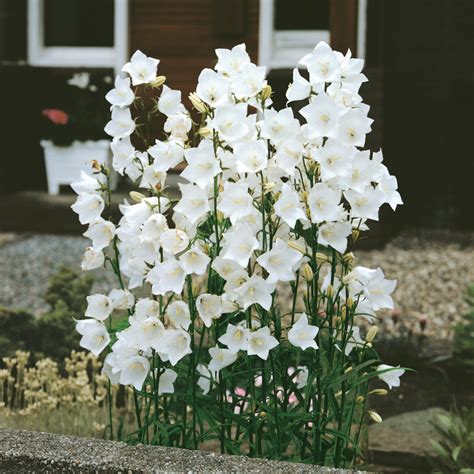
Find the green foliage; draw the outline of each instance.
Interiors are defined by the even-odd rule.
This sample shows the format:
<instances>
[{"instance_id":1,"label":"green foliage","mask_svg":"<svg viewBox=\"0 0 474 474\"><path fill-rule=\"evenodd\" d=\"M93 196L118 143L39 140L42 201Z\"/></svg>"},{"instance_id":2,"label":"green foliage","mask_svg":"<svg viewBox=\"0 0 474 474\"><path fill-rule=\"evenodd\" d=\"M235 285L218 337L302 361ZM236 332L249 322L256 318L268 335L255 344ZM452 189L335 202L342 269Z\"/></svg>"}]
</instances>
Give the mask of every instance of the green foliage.
<instances>
[{"instance_id":1,"label":"green foliage","mask_svg":"<svg viewBox=\"0 0 474 474\"><path fill-rule=\"evenodd\" d=\"M458 363L469 368L474 369L474 285L472 285L468 288L467 301L471 307L470 312L464 316L463 321L457 324L454 331L453 346L453 351Z\"/></svg>"},{"instance_id":2,"label":"green foliage","mask_svg":"<svg viewBox=\"0 0 474 474\"><path fill-rule=\"evenodd\" d=\"M16 350L37 350L38 346L38 328L34 316L30 313L24 310L18 309L13 309L0 307L0 358L13 356Z\"/></svg>"},{"instance_id":3,"label":"green foliage","mask_svg":"<svg viewBox=\"0 0 474 474\"><path fill-rule=\"evenodd\" d=\"M93 281L90 276L83 276L63 266L50 278L44 299L52 307L50 311L36 318L26 310L7 308L0 308L0 357L13 356L16 350L25 350L31 353L33 360L43 357L49 357L60 362L70 354L71 349L79 349L79 336L76 332L74 318L80 317L84 314L86 303L86 297L90 292Z\"/></svg>"},{"instance_id":4,"label":"green foliage","mask_svg":"<svg viewBox=\"0 0 474 474\"><path fill-rule=\"evenodd\" d=\"M435 471L445 473L474 473L474 408L465 408L460 413L455 411L450 415L437 415L433 424L440 437L439 441L431 440L431 443L438 456L430 459Z\"/></svg>"}]
</instances>

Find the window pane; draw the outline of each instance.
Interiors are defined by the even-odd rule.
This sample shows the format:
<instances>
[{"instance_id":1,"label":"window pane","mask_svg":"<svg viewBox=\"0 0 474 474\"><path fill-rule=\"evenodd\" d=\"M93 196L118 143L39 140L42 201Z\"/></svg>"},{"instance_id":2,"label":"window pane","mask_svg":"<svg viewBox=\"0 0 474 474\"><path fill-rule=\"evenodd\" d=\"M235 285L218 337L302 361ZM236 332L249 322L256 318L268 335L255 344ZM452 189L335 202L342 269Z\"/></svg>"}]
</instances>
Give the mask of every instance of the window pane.
<instances>
[{"instance_id":1,"label":"window pane","mask_svg":"<svg viewBox=\"0 0 474 474\"><path fill-rule=\"evenodd\" d=\"M44 46L87 47L113 47L114 43L114 0L45 0L44 17Z\"/></svg>"},{"instance_id":2,"label":"window pane","mask_svg":"<svg viewBox=\"0 0 474 474\"><path fill-rule=\"evenodd\" d=\"M275 30L329 30L330 0L275 0Z\"/></svg>"}]
</instances>

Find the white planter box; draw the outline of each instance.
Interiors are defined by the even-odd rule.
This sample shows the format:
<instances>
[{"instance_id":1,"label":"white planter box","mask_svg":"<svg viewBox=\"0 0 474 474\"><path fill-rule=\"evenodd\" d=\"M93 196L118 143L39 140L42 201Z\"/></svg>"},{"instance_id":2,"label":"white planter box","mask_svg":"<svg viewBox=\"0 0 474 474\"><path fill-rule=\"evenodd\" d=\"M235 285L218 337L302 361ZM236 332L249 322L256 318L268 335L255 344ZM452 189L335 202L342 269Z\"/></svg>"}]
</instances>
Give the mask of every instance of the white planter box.
<instances>
[{"instance_id":1,"label":"white planter box","mask_svg":"<svg viewBox=\"0 0 474 474\"><path fill-rule=\"evenodd\" d=\"M60 185L69 185L74 182L80 180L80 173L82 169L90 174L91 168L91 162L95 160L101 164L105 164L111 171L111 187L115 188L117 180L117 175L112 168L112 156L110 148L110 142L106 140L80 142L75 140L70 146L56 146L51 141L43 140L40 142L44 151L48 188L48 194L58 195Z\"/></svg>"}]
</instances>

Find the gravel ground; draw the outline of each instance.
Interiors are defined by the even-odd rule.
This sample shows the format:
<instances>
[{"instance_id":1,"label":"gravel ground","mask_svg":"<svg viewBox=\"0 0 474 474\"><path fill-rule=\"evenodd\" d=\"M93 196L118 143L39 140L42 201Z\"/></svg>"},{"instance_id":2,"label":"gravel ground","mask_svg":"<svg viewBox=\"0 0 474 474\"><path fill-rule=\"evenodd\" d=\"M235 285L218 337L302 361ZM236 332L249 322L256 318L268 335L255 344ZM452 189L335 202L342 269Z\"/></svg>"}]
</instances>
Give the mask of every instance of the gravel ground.
<instances>
[{"instance_id":1,"label":"gravel ground","mask_svg":"<svg viewBox=\"0 0 474 474\"><path fill-rule=\"evenodd\" d=\"M392 314L386 314L383 318L384 330L396 332L401 328L417 334L422 332L440 339L450 338L454 326L468 309L464 299L466 287L474 281L474 234L464 234L421 232L405 232L391 242L382 250L360 251L356 253L357 263L374 268L380 265L387 278L399 280L394 297L399 313L398 322L394 324ZM83 237L43 235L0 235L0 305L26 308L38 315L48 309L42 299L49 278L62 264L79 269L80 259L87 242ZM101 270L95 272L95 291L107 291L114 286L113 274Z\"/></svg>"},{"instance_id":2,"label":"gravel ground","mask_svg":"<svg viewBox=\"0 0 474 474\"><path fill-rule=\"evenodd\" d=\"M48 235L15 235L9 234L0 239L0 306L19 307L26 309L37 315L49 310L49 306L42 300L48 284L48 278L53 275L63 264L80 272L80 261L88 242L84 237ZM113 275L103 270L94 271L94 291L108 291L114 284Z\"/></svg>"}]
</instances>

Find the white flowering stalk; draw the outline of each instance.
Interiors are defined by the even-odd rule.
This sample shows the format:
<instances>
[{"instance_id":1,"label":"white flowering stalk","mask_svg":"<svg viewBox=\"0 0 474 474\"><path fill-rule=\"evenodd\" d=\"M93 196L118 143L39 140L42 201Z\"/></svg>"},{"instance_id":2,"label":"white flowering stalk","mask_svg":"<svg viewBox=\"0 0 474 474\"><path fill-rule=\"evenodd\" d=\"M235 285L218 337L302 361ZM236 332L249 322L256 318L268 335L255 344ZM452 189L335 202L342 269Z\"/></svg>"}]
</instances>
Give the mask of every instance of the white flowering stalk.
<instances>
[{"instance_id":1,"label":"white flowering stalk","mask_svg":"<svg viewBox=\"0 0 474 474\"><path fill-rule=\"evenodd\" d=\"M105 127L112 140L114 170L134 181L141 192L130 192L131 200L120 205L122 216L117 224L103 216L110 204L109 172L101 167L72 186L79 195L73 207L92 242L81 265L86 271L110 264L120 286L108 295L90 295L85 318L77 323L82 346L95 354L105 353L104 370L112 383L134 386L138 441L196 448L209 437L219 438L222 451L281 459L288 458L336 466L354 465L362 426L373 413L366 410L369 380L378 377L391 387L398 386L403 369L383 365L372 347L376 326L361 335L360 321L374 322L377 310L394 307L391 295L397 282L385 279L382 270L355 266L352 251L360 232L367 231L369 220L378 220L380 206L387 202L394 210L401 202L396 180L385 167L381 151L372 153L363 149L372 121L358 91L366 78L362 73L363 61L334 51L322 41L299 64L305 74L296 69L287 92L288 108L277 111L272 108L271 89L265 78L265 68L252 64L243 44L230 50L218 49L215 69L203 69L191 99L193 115L181 103L181 93L166 86L164 76L156 77L158 61L136 52L106 98L111 104L111 120ZM167 192L167 173L182 163L180 198L175 202ZM296 100L304 104L297 115L291 105Z\"/></svg>"}]
</instances>

